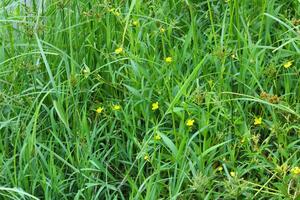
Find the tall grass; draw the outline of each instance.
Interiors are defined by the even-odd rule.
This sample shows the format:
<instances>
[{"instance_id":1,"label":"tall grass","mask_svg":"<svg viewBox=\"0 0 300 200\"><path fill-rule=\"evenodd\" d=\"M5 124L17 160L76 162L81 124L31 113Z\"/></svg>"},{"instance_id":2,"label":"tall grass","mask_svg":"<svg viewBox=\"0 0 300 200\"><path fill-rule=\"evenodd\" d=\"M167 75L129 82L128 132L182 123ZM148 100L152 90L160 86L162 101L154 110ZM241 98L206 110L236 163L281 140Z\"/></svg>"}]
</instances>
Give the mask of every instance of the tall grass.
<instances>
[{"instance_id":1,"label":"tall grass","mask_svg":"<svg viewBox=\"0 0 300 200\"><path fill-rule=\"evenodd\" d=\"M299 141L300 127L300 80L299 75L300 35L300 3L296 0L202 0L134 0L130 1L112 0L33 0L29 1L1 0L0 5L0 182L0 199L196 199L300 199ZM151 107L158 101L158 109Z\"/></svg>"}]
</instances>

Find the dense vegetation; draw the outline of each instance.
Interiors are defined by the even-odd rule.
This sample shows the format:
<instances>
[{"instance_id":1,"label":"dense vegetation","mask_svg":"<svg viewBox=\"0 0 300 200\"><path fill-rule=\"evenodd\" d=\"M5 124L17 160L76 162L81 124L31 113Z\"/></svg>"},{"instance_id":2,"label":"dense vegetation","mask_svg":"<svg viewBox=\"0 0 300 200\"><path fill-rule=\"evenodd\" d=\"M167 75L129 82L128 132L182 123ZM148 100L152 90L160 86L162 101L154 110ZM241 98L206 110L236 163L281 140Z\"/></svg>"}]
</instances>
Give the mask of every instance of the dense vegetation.
<instances>
[{"instance_id":1,"label":"dense vegetation","mask_svg":"<svg viewBox=\"0 0 300 200\"><path fill-rule=\"evenodd\" d=\"M300 58L300 0L30 0L1 0L0 8L0 199L159 199L300 199Z\"/></svg>"}]
</instances>

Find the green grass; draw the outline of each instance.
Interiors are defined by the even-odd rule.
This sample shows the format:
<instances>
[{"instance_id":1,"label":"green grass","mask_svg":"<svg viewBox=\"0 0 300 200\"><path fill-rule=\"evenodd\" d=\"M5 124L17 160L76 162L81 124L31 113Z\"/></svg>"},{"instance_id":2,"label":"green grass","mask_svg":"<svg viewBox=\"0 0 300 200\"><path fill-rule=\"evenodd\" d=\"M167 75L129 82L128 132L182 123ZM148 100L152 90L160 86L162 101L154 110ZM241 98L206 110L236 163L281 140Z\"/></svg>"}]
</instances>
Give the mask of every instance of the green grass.
<instances>
[{"instance_id":1,"label":"green grass","mask_svg":"<svg viewBox=\"0 0 300 200\"><path fill-rule=\"evenodd\" d=\"M144 0L26 0L1 0L0 6L0 199L153 199L300 199L300 172L295 168L300 166L300 0ZM151 105L156 102L160 103L158 109L153 111ZM187 126L187 120L195 120L191 127ZM113 110L114 105L121 105L121 110ZM123 51L118 55L115 50L121 47ZM100 114L95 111L100 107L104 108ZM164 60L168 57L172 58L171 64ZM253 124L261 118L262 124ZM284 67L289 61L293 61L290 66Z\"/></svg>"}]
</instances>

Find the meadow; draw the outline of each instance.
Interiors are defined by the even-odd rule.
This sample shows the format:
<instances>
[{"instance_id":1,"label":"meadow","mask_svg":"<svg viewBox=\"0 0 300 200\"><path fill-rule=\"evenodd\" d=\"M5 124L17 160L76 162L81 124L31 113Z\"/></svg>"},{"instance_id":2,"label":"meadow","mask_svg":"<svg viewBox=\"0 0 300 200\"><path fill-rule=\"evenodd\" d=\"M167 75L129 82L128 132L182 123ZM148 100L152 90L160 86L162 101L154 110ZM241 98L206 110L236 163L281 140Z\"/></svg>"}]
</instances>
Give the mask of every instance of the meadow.
<instances>
[{"instance_id":1,"label":"meadow","mask_svg":"<svg viewBox=\"0 0 300 200\"><path fill-rule=\"evenodd\" d=\"M0 199L90 200L113 199L149 200L168 199L172 200L247 199L300 199L300 15L300 0L294 0L29 0L1 0L0 5Z\"/></svg>"}]
</instances>

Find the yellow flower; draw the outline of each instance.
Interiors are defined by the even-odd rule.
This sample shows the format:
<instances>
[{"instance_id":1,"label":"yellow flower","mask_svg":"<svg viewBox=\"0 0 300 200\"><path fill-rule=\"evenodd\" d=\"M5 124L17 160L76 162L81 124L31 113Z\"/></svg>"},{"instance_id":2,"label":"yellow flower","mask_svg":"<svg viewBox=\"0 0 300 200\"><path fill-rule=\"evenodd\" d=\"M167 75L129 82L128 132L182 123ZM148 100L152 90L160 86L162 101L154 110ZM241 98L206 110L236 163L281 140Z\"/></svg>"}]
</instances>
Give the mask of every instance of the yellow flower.
<instances>
[{"instance_id":1,"label":"yellow flower","mask_svg":"<svg viewBox=\"0 0 300 200\"><path fill-rule=\"evenodd\" d=\"M165 60L166 63L171 63L173 61L172 58L173 57L166 57Z\"/></svg>"},{"instance_id":2,"label":"yellow flower","mask_svg":"<svg viewBox=\"0 0 300 200\"><path fill-rule=\"evenodd\" d=\"M149 161L150 161L150 158L148 154L147 153L144 157L144 160Z\"/></svg>"},{"instance_id":3,"label":"yellow flower","mask_svg":"<svg viewBox=\"0 0 300 200\"><path fill-rule=\"evenodd\" d=\"M262 124L262 117L255 117L254 121L254 125L258 125Z\"/></svg>"},{"instance_id":4,"label":"yellow flower","mask_svg":"<svg viewBox=\"0 0 300 200\"><path fill-rule=\"evenodd\" d=\"M120 47L116 49L115 52L117 54L119 54L123 52L123 48L121 47Z\"/></svg>"},{"instance_id":5,"label":"yellow flower","mask_svg":"<svg viewBox=\"0 0 300 200\"><path fill-rule=\"evenodd\" d=\"M157 102L153 103L152 104L152 109L153 111L158 109L159 107L159 103Z\"/></svg>"},{"instance_id":6,"label":"yellow flower","mask_svg":"<svg viewBox=\"0 0 300 200\"><path fill-rule=\"evenodd\" d=\"M103 112L104 108L103 107L99 107L96 109L96 113L100 114L101 113Z\"/></svg>"},{"instance_id":7,"label":"yellow flower","mask_svg":"<svg viewBox=\"0 0 300 200\"><path fill-rule=\"evenodd\" d=\"M120 16L120 12L118 12L118 10L114 8L109 8L111 9L107 10L116 16Z\"/></svg>"},{"instance_id":8,"label":"yellow flower","mask_svg":"<svg viewBox=\"0 0 300 200\"><path fill-rule=\"evenodd\" d=\"M289 61L283 64L284 68L286 68L286 69L292 66L293 62L292 60L290 61Z\"/></svg>"},{"instance_id":9,"label":"yellow flower","mask_svg":"<svg viewBox=\"0 0 300 200\"><path fill-rule=\"evenodd\" d=\"M220 165L217 169L217 171L223 171L223 167L221 166Z\"/></svg>"},{"instance_id":10,"label":"yellow flower","mask_svg":"<svg viewBox=\"0 0 300 200\"><path fill-rule=\"evenodd\" d=\"M133 26L138 26L139 25L139 21L138 20L134 20L132 23Z\"/></svg>"},{"instance_id":11,"label":"yellow flower","mask_svg":"<svg viewBox=\"0 0 300 200\"><path fill-rule=\"evenodd\" d=\"M158 30L160 30L160 33L164 33L165 31L166 30L162 27Z\"/></svg>"},{"instance_id":12,"label":"yellow flower","mask_svg":"<svg viewBox=\"0 0 300 200\"><path fill-rule=\"evenodd\" d=\"M231 177L235 177L236 175L236 173L232 171L230 173Z\"/></svg>"},{"instance_id":13,"label":"yellow flower","mask_svg":"<svg viewBox=\"0 0 300 200\"><path fill-rule=\"evenodd\" d=\"M120 17L120 12L116 11L118 10L116 8L113 12L114 15L118 17L119 15Z\"/></svg>"},{"instance_id":14,"label":"yellow flower","mask_svg":"<svg viewBox=\"0 0 300 200\"><path fill-rule=\"evenodd\" d=\"M115 105L113 105L112 109L116 111L120 110L121 108L121 106L117 104Z\"/></svg>"},{"instance_id":15,"label":"yellow flower","mask_svg":"<svg viewBox=\"0 0 300 200\"><path fill-rule=\"evenodd\" d=\"M158 134L157 133L154 137L154 139L158 141L159 140L161 140L161 136Z\"/></svg>"},{"instance_id":16,"label":"yellow flower","mask_svg":"<svg viewBox=\"0 0 300 200\"><path fill-rule=\"evenodd\" d=\"M298 167L294 167L290 170L291 174L296 175L300 175L300 168Z\"/></svg>"},{"instance_id":17,"label":"yellow flower","mask_svg":"<svg viewBox=\"0 0 300 200\"><path fill-rule=\"evenodd\" d=\"M188 119L186 123L187 126L192 127L195 121L194 119Z\"/></svg>"}]
</instances>

